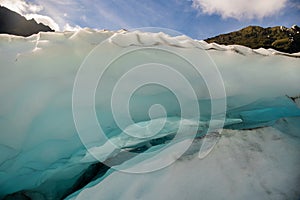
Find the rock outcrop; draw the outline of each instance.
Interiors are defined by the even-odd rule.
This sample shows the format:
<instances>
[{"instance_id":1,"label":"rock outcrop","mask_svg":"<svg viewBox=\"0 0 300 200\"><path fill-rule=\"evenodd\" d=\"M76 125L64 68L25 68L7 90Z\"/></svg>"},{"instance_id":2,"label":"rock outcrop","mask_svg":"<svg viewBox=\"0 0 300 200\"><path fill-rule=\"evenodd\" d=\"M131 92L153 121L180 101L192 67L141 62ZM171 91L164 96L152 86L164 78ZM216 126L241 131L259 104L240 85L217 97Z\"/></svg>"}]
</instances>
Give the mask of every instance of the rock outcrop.
<instances>
[{"instance_id":1,"label":"rock outcrop","mask_svg":"<svg viewBox=\"0 0 300 200\"><path fill-rule=\"evenodd\" d=\"M20 36L24 36L26 37L31 35L42 31L44 32L51 31L55 31L50 28L50 27L40 23L37 23L34 19L28 20L24 17L17 13L8 9L8 8L1 6L0 7L0 34L11 34Z\"/></svg>"}]
</instances>

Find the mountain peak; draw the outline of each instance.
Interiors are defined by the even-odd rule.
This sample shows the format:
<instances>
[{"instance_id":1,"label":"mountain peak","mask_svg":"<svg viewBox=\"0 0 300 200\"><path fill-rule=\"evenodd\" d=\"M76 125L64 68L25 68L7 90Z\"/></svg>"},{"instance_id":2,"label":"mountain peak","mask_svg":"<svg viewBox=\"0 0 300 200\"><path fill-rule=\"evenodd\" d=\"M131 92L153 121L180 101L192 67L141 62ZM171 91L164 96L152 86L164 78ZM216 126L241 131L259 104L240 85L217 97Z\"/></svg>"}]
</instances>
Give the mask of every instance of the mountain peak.
<instances>
[{"instance_id":1,"label":"mountain peak","mask_svg":"<svg viewBox=\"0 0 300 200\"><path fill-rule=\"evenodd\" d=\"M17 13L8 9L8 8L1 6L0 7L0 34L11 34L20 36L24 36L26 37L37 33L42 31L45 32L49 31L53 31L50 27L45 25L41 23L37 23L34 19L28 20L24 17Z\"/></svg>"}]
</instances>

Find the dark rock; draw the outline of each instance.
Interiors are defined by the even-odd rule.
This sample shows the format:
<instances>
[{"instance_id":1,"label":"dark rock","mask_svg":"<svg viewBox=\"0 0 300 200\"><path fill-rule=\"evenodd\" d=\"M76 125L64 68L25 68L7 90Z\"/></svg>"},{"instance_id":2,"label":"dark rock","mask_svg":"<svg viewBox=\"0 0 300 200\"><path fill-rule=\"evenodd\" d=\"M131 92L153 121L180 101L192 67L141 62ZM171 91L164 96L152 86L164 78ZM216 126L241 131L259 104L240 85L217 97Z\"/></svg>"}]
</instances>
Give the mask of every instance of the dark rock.
<instances>
[{"instance_id":1,"label":"dark rock","mask_svg":"<svg viewBox=\"0 0 300 200\"><path fill-rule=\"evenodd\" d=\"M227 45L231 45L235 44L249 47L253 49L261 48L267 48L265 49L271 48L283 52L289 53L293 53L300 52L300 29L296 24L292 28L288 28L281 26L272 27L264 28L257 26L249 26L238 31L233 32L206 39L205 41L209 43L215 42L215 43Z\"/></svg>"},{"instance_id":2,"label":"dark rock","mask_svg":"<svg viewBox=\"0 0 300 200\"><path fill-rule=\"evenodd\" d=\"M26 20L26 18L13 11L10 10L5 7L0 6L0 34L11 34L20 36L24 36L26 37L31 35L42 31L45 32L49 31L53 31L50 27L43 24L39 23L32 19L30 20Z\"/></svg>"}]
</instances>

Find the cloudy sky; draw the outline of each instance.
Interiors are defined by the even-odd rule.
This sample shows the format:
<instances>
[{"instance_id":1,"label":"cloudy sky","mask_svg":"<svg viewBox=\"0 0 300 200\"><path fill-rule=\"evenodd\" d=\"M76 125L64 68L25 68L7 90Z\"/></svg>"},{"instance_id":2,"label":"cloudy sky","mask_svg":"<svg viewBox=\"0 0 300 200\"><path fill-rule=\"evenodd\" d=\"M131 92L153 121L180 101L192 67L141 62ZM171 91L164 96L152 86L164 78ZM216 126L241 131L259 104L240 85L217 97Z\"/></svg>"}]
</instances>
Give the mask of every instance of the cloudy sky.
<instances>
[{"instance_id":1,"label":"cloudy sky","mask_svg":"<svg viewBox=\"0 0 300 200\"><path fill-rule=\"evenodd\" d=\"M294 24L300 25L300 0L0 0L0 4L13 10L21 14L27 18L33 18L37 21L50 25L53 29L61 31L66 30L70 30L82 27L88 27L98 29L117 30L123 28L128 30L143 27L159 27L173 29L186 35L196 39L203 39L242 28L249 25L257 25L265 27L281 25L290 27Z\"/></svg>"}]
</instances>

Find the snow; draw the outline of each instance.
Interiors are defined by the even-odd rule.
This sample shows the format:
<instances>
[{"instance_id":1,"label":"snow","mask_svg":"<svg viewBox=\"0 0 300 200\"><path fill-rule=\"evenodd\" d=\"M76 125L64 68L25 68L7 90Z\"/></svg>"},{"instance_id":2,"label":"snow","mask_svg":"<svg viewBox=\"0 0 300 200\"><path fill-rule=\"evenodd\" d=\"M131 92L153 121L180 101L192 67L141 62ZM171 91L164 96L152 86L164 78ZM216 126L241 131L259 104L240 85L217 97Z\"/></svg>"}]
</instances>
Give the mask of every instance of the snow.
<instances>
[{"instance_id":1,"label":"snow","mask_svg":"<svg viewBox=\"0 0 300 200\"><path fill-rule=\"evenodd\" d=\"M192 40L185 36L172 37L163 33L125 32L97 31L90 29L81 29L75 32L40 33L26 38L8 35L0 35L0 103L0 197L23 190L31 191L31 195L41 195L50 199L60 198L90 165L100 160L113 159L125 150L139 148L146 146L148 154L141 154L121 165L115 167L125 171L138 163L145 167L143 161L150 161L159 168L160 160L175 164L156 172L158 176L136 175L123 175L118 172L114 172L100 183L104 188L93 194L117 195L110 184L115 182L121 188L136 177L137 181L130 190L124 192L124 198L139 195L149 199L151 190L158 192L159 187L167 185L164 195L185 197L181 195L197 195L206 188L210 192L203 194L210 198L217 197L214 189L221 189L219 182L226 188L224 195L235 186L240 186L235 181L243 177L250 188L249 192L241 185L239 190L234 190L233 199L252 191L265 197L265 193L256 184L260 183L271 191L275 199L281 190L288 195L293 195L294 188L288 189L282 185L289 177L286 172L295 172L292 165L282 166L286 162L292 162L298 167L297 153L299 149L294 145L299 140L288 135L290 129L296 135L298 118L288 118L300 116L299 108L287 96L297 96L300 92L300 61L295 54L288 55L265 49L254 50L237 45L227 46ZM200 161L197 155L189 160L176 161L197 135L202 137L213 132L222 132L219 142L209 155ZM287 119L280 131L270 127L253 131L221 130L224 123L226 128L245 129L272 125L280 118ZM85 112L91 109L97 117L107 137L99 137L97 130L93 125L93 121L86 117ZM162 79L165 87L172 88L171 92L162 87L145 87L140 90L134 85ZM79 119L83 121L84 126L80 126L74 118L72 99L76 94L80 97L77 101L79 110L84 115L79 115ZM251 140L256 140L264 151L259 153L243 150L243 146L249 147ZM121 120L115 123L108 99L113 93L117 98L113 101L116 114ZM255 166L246 165L248 153L256 159L262 171L257 171ZM274 168L274 173L269 173L276 179L276 183L267 177L262 179L267 167ZM137 89L131 104L126 101L126 92ZM166 145L152 145L153 141L162 137L167 141L172 140ZM105 77L99 81L99 74L109 62L111 64ZM126 72L143 63L148 63L140 68L134 68L136 72L119 78ZM127 102L130 106L131 121L125 118ZM90 63L86 76L78 76L78 72L85 72L82 67ZM115 89L114 85L119 79L128 82ZM73 88L77 84L84 89L78 93ZM208 141L206 148L210 151L215 144ZM157 186L151 184L156 176L163 177L156 182ZM184 187L188 182L195 183L196 179L201 180L197 184ZM238 174L232 177L228 175L232 168ZM79 196L87 194L93 188L82 191ZM178 137L173 138L179 126L181 131ZM219 162L226 164L223 174ZM279 136L284 139L272 141L272 137ZM249 179L244 172L255 173ZM96 91L93 99L86 97ZM227 110L225 122L224 117L224 104ZM156 156L156 152L161 152L159 160ZM96 87L88 81L99 83ZM117 54L121 56L112 63ZM260 140L261 133L266 140ZM191 173L183 169L191 168ZM80 84L79 80L83 80L85 84ZM279 160L281 154L285 160ZM282 151L277 145L287 150ZM116 125L122 125L122 130ZM202 78L197 71L201 71ZM185 112L180 111L183 106Z\"/></svg>"},{"instance_id":2,"label":"snow","mask_svg":"<svg viewBox=\"0 0 300 200\"><path fill-rule=\"evenodd\" d=\"M299 123L284 123L280 121L273 127L260 128L255 130L224 130L220 139L214 150L202 161L196 156L202 140L197 140L186 154L171 166L154 172L143 174L133 174L116 171L108 172L102 181L98 180L78 193L68 198L71 199L142 199L196 199L250 199L254 198L261 199L297 199L300 195L299 187L300 181L300 159L299 161L300 151L299 122L300 118L289 118L285 120L293 120ZM292 130L285 133L279 130ZM298 133L296 137L290 135Z\"/></svg>"}]
</instances>

